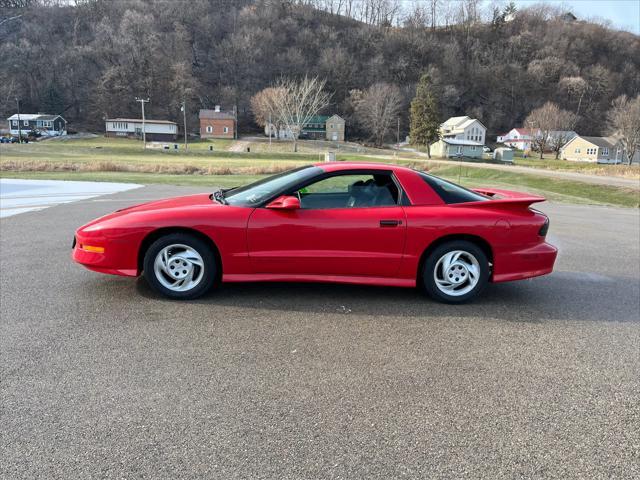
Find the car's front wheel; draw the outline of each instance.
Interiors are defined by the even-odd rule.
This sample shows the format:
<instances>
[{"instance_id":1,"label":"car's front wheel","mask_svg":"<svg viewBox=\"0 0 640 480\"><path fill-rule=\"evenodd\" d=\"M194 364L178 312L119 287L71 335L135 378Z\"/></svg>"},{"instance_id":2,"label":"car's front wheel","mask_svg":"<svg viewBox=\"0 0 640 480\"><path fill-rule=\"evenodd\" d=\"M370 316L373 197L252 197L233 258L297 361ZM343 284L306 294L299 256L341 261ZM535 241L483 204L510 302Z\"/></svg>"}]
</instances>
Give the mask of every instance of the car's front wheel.
<instances>
[{"instance_id":1,"label":"car's front wheel","mask_svg":"<svg viewBox=\"0 0 640 480\"><path fill-rule=\"evenodd\" d=\"M483 250L473 243L461 240L445 243L435 248L425 260L422 272L423 285L428 294L434 299L447 303L462 303L470 300L478 295L487 284L489 277L489 262Z\"/></svg>"},{"instance_id":2,"label":"car's front wheel","mask_svg":"<svg viewBox=\"0 0 640 480\"><path fill-rule=\"evenodd\" d=\"M147 281L155 290L168 297L176 299L192 299L200 296L210 290L215 282L218 267L215 256L211 248L203 241L192 235L181 233L174 233L161 237L152 244L146 252L143 265L144 275Z\"/></svg>"}]
</instances>

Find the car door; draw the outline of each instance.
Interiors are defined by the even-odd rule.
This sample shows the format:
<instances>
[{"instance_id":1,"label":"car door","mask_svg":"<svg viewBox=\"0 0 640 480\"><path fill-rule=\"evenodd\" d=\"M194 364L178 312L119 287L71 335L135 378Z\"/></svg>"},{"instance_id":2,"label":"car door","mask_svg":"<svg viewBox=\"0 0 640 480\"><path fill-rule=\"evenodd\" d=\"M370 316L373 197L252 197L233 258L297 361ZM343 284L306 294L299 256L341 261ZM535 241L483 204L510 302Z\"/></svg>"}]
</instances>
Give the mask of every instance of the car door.
<instances>
[{"instance_id":1,"label":"car door","mask_svg":"<svg viewBox=\"0 0 640 480\"><path fill-rule=\"evenodd\" d=\"M392 277L398 271L403 253L406 231L405 213L399 203L402 193L390 172L348 172L339 172L290 193L299 196L301 208L292 210L281 210L266 208L257 208L250 217L248 224L248 245L251 264L255 273ZM397 191L386 194L378 188L388 188ZM366 189L377 181L379 187Z\"/></svg>"}]
</instances>

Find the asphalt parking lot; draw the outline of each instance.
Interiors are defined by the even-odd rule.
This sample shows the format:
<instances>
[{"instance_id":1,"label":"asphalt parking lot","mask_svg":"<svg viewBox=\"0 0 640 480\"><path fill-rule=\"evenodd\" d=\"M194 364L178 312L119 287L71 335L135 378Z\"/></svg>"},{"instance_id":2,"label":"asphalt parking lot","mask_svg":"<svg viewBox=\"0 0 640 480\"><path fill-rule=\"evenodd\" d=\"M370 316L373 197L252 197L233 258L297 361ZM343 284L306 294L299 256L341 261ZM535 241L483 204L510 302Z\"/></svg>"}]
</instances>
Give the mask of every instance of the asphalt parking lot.
<instances>
[{"instance_id":1,"label":"asphalt parking lot","mask_svg":"<svg viewBox=\"0 0 640 480\"><path fill-rule=\"evenodd\" d=\"M436 478L640 478L640 215L638 210L545 204L539 207L551 216L550 241L561 249L555 273L547 277L489 287L478 302L460 307L434 303L414 290L309 284L244 284L225 286L205 298L190 302L170 302L152 293L143 281L92 273L70 262L72 231L87 220L134 203L203 189L151 186L0 219L0 477L5 478L275 478L279 479Z\"/></svg>"}]
</instances>

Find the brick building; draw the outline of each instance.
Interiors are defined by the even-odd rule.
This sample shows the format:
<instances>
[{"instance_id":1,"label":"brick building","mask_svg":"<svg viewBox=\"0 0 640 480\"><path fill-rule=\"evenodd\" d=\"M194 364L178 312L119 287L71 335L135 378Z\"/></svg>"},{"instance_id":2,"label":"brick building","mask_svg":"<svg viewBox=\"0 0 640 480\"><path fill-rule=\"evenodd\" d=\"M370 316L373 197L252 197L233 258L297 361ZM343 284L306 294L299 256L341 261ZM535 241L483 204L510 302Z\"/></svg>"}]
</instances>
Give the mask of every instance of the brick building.
<instances>
[{"instance_id":1,"label":"brick building","mask_svg":"<svg viewBox=\"0 0 640 480\"><path fill-rule=\"evenodd\" d=\"M200 127L200 134L201 138L223 138L232 139L236 138L236 126L237 124L235 112L229 112L221 111L220 106L216 106L214 110L201 109L199 113Z\"/></svg>"}]
</instances>

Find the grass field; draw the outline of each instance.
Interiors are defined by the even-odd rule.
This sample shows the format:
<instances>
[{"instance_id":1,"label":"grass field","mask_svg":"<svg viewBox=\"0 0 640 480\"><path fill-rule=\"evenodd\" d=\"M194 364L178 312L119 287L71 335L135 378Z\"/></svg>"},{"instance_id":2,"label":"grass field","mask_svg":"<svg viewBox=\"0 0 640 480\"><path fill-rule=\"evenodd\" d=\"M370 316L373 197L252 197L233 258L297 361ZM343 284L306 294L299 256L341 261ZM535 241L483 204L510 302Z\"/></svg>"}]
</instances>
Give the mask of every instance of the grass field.
<instances>
[{"instance_id":1,"label":"grass field","mask_svg":"<svg viewBox=\"0 0 640 480\"><path fill-rule=\"evenodd\" d=\"M262 151L240 152L227 151L232 141L226 140L192 143L188 151L153 149L142 150L140 141L124 139L108 139L100 137L86 140L62 140L20 145L0 145L0 176L7 178L26 178L130 182L145 184L152 183L183 185L200 185L207 188L238 186L270 174L318 161L318 153L286 153ZM473 167L442 165L411 158L404 155L390 161L388 156L377 157L363 154L337 152L337 160L395 162L421 169L426 169L435 174L467 186L493 186L541 194L554 201L638 207L640 203L639 192L618 187L593 185L577 181L562 180L527 174Z\"/></svg>"},{"instance_id":2,"label":"grass field","mask_svg":"<svg viewBox=\"0 0 640 480\"><path fill-rule=\"evenodd\" d=\"M516 165L549 170L557 170L578 172L587 174L598 175L606 175L640 179L640 167L637 163L630 166L621 164L617 165L612 165L582 162L576 162L558 159L557 161L554 154L544 154L542 161L537 155L524 158L521 152L517 152L514 158Z\"/></svg>"}]
</instances>

